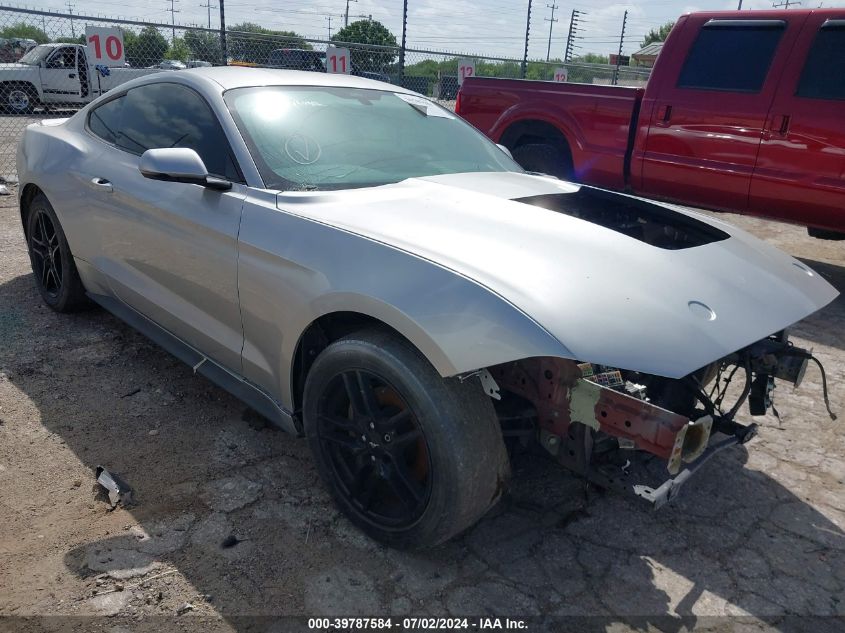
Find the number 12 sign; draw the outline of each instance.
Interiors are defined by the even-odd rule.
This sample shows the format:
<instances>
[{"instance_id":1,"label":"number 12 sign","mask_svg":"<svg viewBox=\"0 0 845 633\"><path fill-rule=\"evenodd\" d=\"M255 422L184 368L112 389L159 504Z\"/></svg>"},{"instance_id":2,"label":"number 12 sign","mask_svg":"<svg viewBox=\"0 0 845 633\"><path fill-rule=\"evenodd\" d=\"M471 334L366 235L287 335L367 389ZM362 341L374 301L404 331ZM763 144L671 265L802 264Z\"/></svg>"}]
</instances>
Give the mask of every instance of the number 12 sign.
<instances>
[{"instance_id":1,"label":"number 12 sign","mask_svg":"<svg viewBox=\"0 0 845 633\"><path fill-rule=\"evenodd\" d=\"M123 67L125 62L125 55L123 33L119 28L110 28L86 26L86 39L89 57L97 64L114 67Z\"/></svg>"},{"instance_id":2,"label":"number 12 sign","mask_svg":"<svg viewBox=\"0 0 845 633\"><path fill-rule=\"evenodd\" d=\"M475 76L475 61L470 59L458 59L458 84L462 85L464 79Z\"/></svg>"},{"instance_id":3,"label":"number 12 sign","mask_svg":"<svg viewBox=\"0 0 845 633\"><path fill-rule=\"evenodd\" d=\"M329 45L326 50L326 73L350 74L351 70L350 55L349 49L345 48L337 48Z\"/></svg>"}]
</instances>

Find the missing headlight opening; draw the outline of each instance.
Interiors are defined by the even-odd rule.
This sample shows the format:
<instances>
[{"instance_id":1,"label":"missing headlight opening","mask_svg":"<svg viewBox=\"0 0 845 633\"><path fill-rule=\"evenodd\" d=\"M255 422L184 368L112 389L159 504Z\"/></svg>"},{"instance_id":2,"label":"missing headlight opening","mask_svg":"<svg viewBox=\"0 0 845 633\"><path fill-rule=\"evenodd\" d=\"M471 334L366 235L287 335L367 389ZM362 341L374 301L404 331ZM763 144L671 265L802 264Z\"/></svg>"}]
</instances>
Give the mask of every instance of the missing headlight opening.
<instances>
[{"instance_id":1,"label":"missing headlight opening","mask_svg":"<svg viewBox=\"0 0 845 633\"><path fill-rule=\"evenodd\" d=\"M488 371L501 390L502 398L496 405L506 436L537 436L541 445L565 466L602 487L632 492L659 507L676 496L685 480L716 453L729 446L746 443L757 434L757 424L744 425L734 420L743 403L748 402L751 416L760 416L772 409L775 380L799 386L811 359L821 371L825 405L832 420L837 418L830 409L824 368L811 352L793 346L783 331L739 350L678 380L590 363L549 357L531 358L490 367ZM660 483L654 484L656 463L662 464ZM729 399L729 386L742 387Z\"/></svg>"}]
</instances>

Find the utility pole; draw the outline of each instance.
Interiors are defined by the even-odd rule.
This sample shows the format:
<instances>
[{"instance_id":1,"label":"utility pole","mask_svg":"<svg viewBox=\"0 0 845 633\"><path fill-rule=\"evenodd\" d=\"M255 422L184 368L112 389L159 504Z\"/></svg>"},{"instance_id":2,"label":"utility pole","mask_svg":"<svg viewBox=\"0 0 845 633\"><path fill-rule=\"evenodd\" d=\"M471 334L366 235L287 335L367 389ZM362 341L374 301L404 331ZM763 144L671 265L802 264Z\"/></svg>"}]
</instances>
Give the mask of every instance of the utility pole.
<instances>
[{"instance_id":1,"label":"utility pole","mask_svg":"<svg viewBox=\"0 0 845 633\"><path fill-rule=\"evenodd\" d=\"M524 55L521 68L521 76L524 80L526 76L527 68L527 62L530 28L531 16L532 0L528 0L526 28L524 51Z\"/></svg>"},{"instance_id":2,"label":"utility pole","mask_svg":"<svg viewBox=\"0 0 845 633\"><path fill-rule=\"evenodd\" d=\"M226 33L225 19L224 2L226 0L218 0L219 4L220 20L220 37L221 47L222 65L224 66L228 65L228 57Z\"/></svg>"},{"instance_id":3,"label":"utility pole","mask_svg":"<svg viewBox=\"0 0 845 633\"><path fill-rule=\"evenodd\" d=\"M344 27L348 26L349 18L349 6L350 2L358 2L358 0L346 0L346 7L345 14Z\"/></svg>"},{"instance_id":4,"label":"utility pole","mask_svg":"<svg viewBox=\"0 0 845 633\"><path fill-rule=\"evenodd\" d=\"M328 39L331 39L332 33L332 29L331 24L333 16L332 15L331 15L324 16L328 23Z\"/></svg>"},{"instance_id":5,"label":"utility pole","mask_svg":"<svg viewBox=\"0 0 845 633\"><path fill-rule=\"evenodd\" d=\"M72 35L75 39L75 30L73 17L73 9L76 7L68 0L67 2L68 12L70 16L70 23Z\"/></svg>"},{"instance_id":6,"label":"utility pole","mask_svg":"<svg viewBox=\"0 0 845 633\"><path fill-rule=\"evenodd\" d=\"M791 5L801 5L801 2L796 0L784 0L783 2L777 3L773 3L773 8L777 8L784 7L787 11Z\"/></svg>"},{"instance_id":7,"label":"utility pole","mask_svg":"<svg viewBox=\"0 0 845 633\"><path fill-rule=\"evenodd\" d=\"M401 44L399 62L399 67L400 85L404 86L405 57L406 47L407 22L408 6L408 0L403 0L403 8L402 29Z\"/></svg>"},{"instance_id":8,"label":"utility pole","mask_svg":"<svg viewBox=\"0 0 845 633\"><path fill-rule=\"evenodd\" d=\"M627 15L628 11L627 10L624 12L622 28L620 36L619 47L616 62L616 66L614 72L612 84L616 85L618 81L618 77L624 41L627 19Z\"/></svg>"},{"instance_id":9,"label":"utility pole","mask_svg":"<svg viewBox=\"0 0 845 633\"><path fill-rule=\"evenodd\" d=\"M172 34L172 42L175 41L175 13L180 12L180 11L175 9L175 3L179 0L170 0L171 7L167 10L171 12Z\"/></svg>"},{"instance_id":10,"label":"utility pole","mask_svg":"<svg viewBox=\"0 0 845 633\"><path fill-rule=\"evenodd\" d=\"M208 28L211 28L211 8L217 8L217 6L212 4L210 0L206 0L206 4L200 4L199 7L207 8L208 16Z\"/></svg>"},{"instance_id":11,"label":"utility pole","mask_svg":"<svg viewBox=\"0 0 845 633\"><path fill-rule=\"evenodd\" d=\"M555 10L560 7L554 4L546 5L546 7L551 9L551 18L545 18L544 21L550 21L548 44L547 51L547 56L546 60L548 63L550 56L550 51L552 35L553 24L558 21L554 16Z\"/></svg>"},{"instance_id":12,"label":"utility pole","mask_svg":"<svg viewBox=\"0 0 845 633\"><path fill-rule=\"evenodd\" d=\"M564 57L564 61L568 62L572 59L575 47L575 41L577 35L579 20L584 13L578 10L572 10Z\"/></svg>"}]
</instances>

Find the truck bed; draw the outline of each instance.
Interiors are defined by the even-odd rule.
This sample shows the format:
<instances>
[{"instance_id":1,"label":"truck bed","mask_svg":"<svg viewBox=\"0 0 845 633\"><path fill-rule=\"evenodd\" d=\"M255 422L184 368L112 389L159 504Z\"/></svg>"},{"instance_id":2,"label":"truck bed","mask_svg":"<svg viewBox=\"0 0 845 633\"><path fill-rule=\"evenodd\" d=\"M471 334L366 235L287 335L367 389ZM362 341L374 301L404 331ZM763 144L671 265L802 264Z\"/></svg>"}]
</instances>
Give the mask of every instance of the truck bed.
<instances>
[{"instance_id":1,"label":"truck bed","mask_svg":"<svg viewBox=\"0 0 845 633\"><path fill-rule=\"evenodd\" d=\"M640 88L556 82L472 77L463 82L455 111L492 139L509 147L531 142L532 137L541 138L552 128L555 133L564 135L570 152L575 179L606 187L620 189L624 187L627 171L626 158L633 133L632 129L644 91Z\"/></svg>"}]
</instances>

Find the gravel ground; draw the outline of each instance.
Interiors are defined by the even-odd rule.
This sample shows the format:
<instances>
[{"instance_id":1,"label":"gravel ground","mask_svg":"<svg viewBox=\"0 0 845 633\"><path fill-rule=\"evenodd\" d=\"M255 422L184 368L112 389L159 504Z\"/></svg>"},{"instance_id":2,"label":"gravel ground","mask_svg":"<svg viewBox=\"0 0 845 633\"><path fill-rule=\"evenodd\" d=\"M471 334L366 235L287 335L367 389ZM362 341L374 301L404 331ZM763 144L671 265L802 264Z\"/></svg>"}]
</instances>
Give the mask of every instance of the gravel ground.
<instances>
[{"instance_id":1,"label":"gravel ground","mask_svg":"<svg viewBox=\"0 0 845 633\"><path fill-rule=\"evenodd\" d=\"M845 607L845 439L824 411L818 371L811 368L800 390L780 387L776 401L783 421L762 417L760 436L747 446L719 454L687 487L677 504L654 513L632 499L585 491L581 483L548 460L517 456L512 491L488 517L466 534L434 550L418 553L393 552L370 541L338 514L319 481L305 442L272 429L234 399L101 310L58 316L42 305L33 285L14 196L0 198L0 617L0 630L141 630L289 630L252 616L360 614L364 615L589 616L582 619L532 620L532 630L760 630L843 630ZM845 416L845 297L795 327L795 344L813 348L828 369L833 407ZM845 243L813 241L800 228L735 216L729 219L800 258L845 292ZM94 486L94 469L101 464L120 474L135 488L135 505L112 511ZM244 540L227 549L220 545L230 534ZM799 617L823 616L809 623Z\"/></svg>"}]
</instances>

